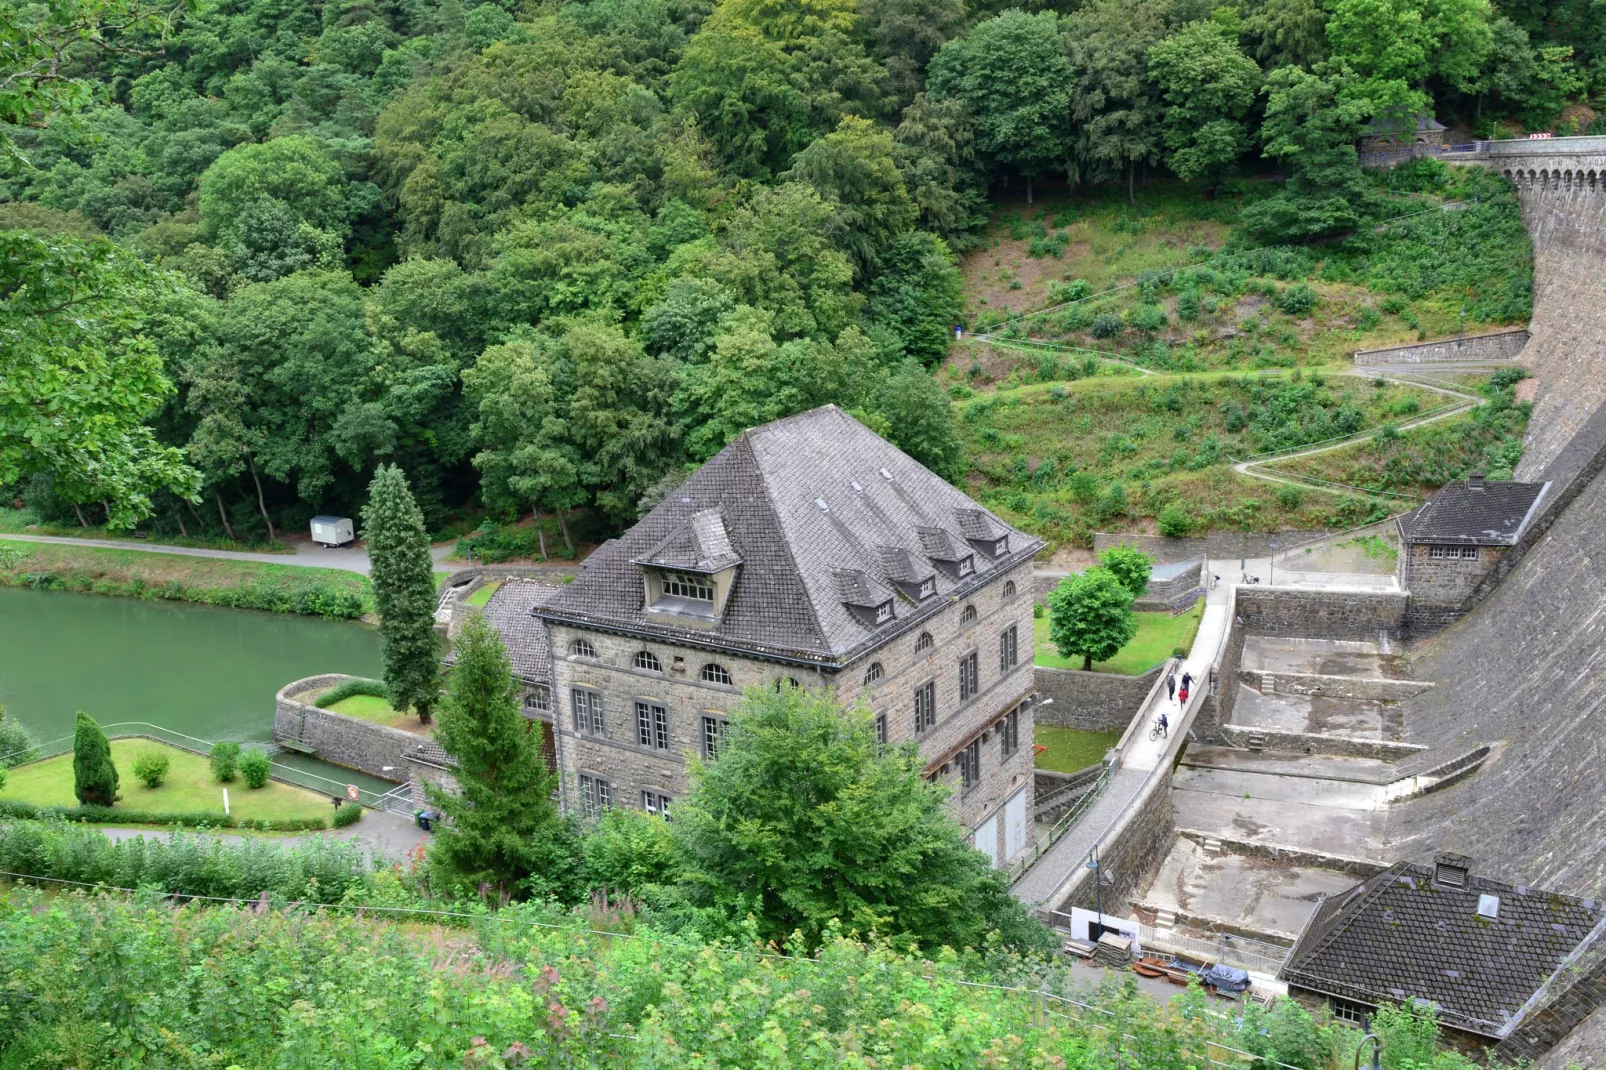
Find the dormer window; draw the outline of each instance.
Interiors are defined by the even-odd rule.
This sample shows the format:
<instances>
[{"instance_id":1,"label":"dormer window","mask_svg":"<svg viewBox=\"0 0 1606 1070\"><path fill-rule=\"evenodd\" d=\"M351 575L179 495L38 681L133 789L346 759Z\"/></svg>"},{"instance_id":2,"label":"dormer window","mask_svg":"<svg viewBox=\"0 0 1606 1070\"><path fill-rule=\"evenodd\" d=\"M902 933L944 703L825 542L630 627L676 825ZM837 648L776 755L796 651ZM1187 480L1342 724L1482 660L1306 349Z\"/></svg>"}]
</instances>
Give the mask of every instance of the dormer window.
<instances>
[{"instance_id":1,"label":"dormer window","mask_svg":"<svg viewBox=\"0 0 1606 1070\"><path fill-rule=\"evenodd\" d=\"M974 568L973 556L967 555L958 561L957 566L958 576L963 577L973 574Z\"/></svg>"},{"instance_id":2,"label":"dormer window","mask_svg":"<svg viewBox=\"0 0 1606 1070\"><path fill-rule=\"evenodd\" d=\"M918 594L919 599L923 600L934 595L936 591L936 583L934 577L928 577L920 583Z\"/></svg>"},{"instance_id":3,"label":"dormer window","mask_svg":"<svg viewBox=\"0 0 1606 1070\"><path fill-rule=\"evenodd\" d=\"M712 603L715 595L714 587L708 577L698 574L673 570L663 570L661 574L664 593L671 596Z\"/></svg>"},{"instance_id":4,"label":"dormer window","mask_svg":"<svg viewBox=\"0 0 1606 1070\"><path fill-rule=\"evenodd\" d=\"M1008 537L1006 536L997 540L993 546L993 554L995 557L1002 556L1008 552Z\"/></svg>"},{"instance_id":5,"label":"dormer window","mask_svg":"<svg viewBox=\"0 0 1606 1070\"><path fill-rule=\"evenodd\" d=\"M875 608L875 620L878 625L891 621L893 618L893 606L890 600Z\"/></svg>"}]
</instances>

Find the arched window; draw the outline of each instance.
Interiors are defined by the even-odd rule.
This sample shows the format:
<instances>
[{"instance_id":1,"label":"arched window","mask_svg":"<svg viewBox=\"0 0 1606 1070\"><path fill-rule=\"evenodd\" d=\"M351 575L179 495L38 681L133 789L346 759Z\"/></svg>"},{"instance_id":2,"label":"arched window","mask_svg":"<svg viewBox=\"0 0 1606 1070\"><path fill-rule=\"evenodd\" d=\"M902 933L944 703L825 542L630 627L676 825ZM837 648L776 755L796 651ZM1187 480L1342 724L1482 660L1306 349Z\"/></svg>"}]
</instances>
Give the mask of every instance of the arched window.
<instances>
[{"instance_id":1,"label":"arched window","mask_svg":"<svg viewBox=\"0 0 1606 1070\"><path fill-rule=\"evenodd\" d=\"M732 686L732 678L726 668L716 663L706 663L700 671L700 677L702 681L725 686Z\"/></svg>"},{"instance_id":2,"label":"arched window","mask_svg":"<svg viewBox=\"0 0 1606 1070\"><path fill-rule=\"evenodd\" d=\"M651 652L647 650L641 650L635 654L633 661L634 666L638 669L654 672L661 673L662 667L658 658Z\"/></svg>"},{"instance_id":3,"label":"arched window","mask_svg":"<svg viewBox=\"0 0 1606 1070\"><path fill-rule=\"evenodd\" d=\"M865 672L864 679L864 683L868 685L879 681L884 675L884 670L881 662L874 662L868 666Z\"/></svg>"},{"instance_id":4,"label":"arched window","mask_svg":"<svg viewBox=\"0 0 1606 1070\"><path fill-rule=\"evenodd\" d=\"M1015 581L1011 580L1005 583L1002 590L1002 600L1007 601L1012 600L1017 595L1017 589Z\"/></svg>"},{"instance_id":5,"label":"arched window","mask_svg":"<svg viewBox=\"0 0 1606 1070\"><path fill-rule=\"evenodd\" d=\"M596 659L598 655L595 647L588 639L578 638L571 642L569 650L571 656Z\"/></svg>"},{"instance_id":6,"label":"arched window","mask_svg":"<svg viewBox=\"0 0 1606 1070\"><path fill-rule=\"evenodd\" d=\"M774 687L777 692L782 692L785 688L789 686L793 689L801 689L802 686L799 681L794 678L788 677L782 677L775 680Z\"/></svg>"},{"instance_id":7,"label":"arched window","mask_svg":"<svg viewBox=\"0 0 1606 1070\"><path fill-rule=\"evenodd\" d=\"M922 632L917 639L915 649L917 655L931 650L934 646L934 641L929 632Z\"/></svg>"},{"instance_id":8,"label":"arched window","mask_svg":"<svg viewBox=\"0 0 1606 1070\"><path fill-rule=\"evenodd\" d=\"M961 614L960 623L963 626L974 623L977 619L978 615L975 606L972 604L965 607Z\"/></svg>"}]
</instances>

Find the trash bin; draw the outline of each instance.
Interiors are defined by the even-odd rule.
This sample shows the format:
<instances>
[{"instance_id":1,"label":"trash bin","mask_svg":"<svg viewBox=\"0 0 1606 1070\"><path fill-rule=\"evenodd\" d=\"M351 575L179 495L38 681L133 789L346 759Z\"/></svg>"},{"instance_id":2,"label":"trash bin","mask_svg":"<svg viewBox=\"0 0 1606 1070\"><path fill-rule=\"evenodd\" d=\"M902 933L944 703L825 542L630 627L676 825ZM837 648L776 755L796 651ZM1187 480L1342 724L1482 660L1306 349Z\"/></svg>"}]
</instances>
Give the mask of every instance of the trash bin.
<instances>
[{"instance_id":1,"label":"trash bin","mask_svg":"<svg viewBox=\"0 0 1606 1070\"><path fill-rule=\"evenodd\" d=\"M432 832L432 822L434 815L427 811L420 815L419 824L421 829L427 833Z\"/></svg>"}]
</instances>

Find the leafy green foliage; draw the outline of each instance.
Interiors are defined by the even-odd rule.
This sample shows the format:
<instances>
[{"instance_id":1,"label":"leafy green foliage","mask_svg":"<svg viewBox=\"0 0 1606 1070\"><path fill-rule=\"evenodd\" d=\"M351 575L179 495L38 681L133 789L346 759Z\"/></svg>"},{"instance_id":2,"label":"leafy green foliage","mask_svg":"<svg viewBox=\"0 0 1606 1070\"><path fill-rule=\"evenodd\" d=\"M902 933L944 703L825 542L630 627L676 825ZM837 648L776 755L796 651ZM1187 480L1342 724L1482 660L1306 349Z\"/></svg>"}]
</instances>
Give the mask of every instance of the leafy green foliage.
<instances>
[{"instance_id":1,"label":"leafy green foliage","mask_svg":"<svg viewBox=\"0 0 1606 1070\"><path fill-rule=\"evenodd\" d=\"M380 698L389 701L389 691L384 681L355 678L335 685L318 697L317 704L320 708L328 708L347 698L360 695Z\"/></svg>"},{"instance_id":2,"label":"leafy green foliage","mask_svg":"<svg viewBox=\"0 0 1606 1070\"><path fill-rule=\"evenodd\" d=\"M378 468L363 515L363 533L368 545L375 604L380 617L380 636L386 688L391 704L400 710L415 709L421 722L427 723L438 695L439 640L434 630L435 586L427 532L402 471L393 464Z\"/></svg>"},{"instance_id":3,"label":"leafy green foliage","mask_svg":"<svg viewBox=\"0 0 1606 1070\"><path fill-rule=\"evenodd\" d=\"M334 811L331 824L335 829L347 828L361 820L363 816L363 808L358 804L348 801Z\"/></svg>"},{"instance_id":4,"label":"leafy green foliage","mask_svg":"<svg viewBox=\"0 0 1606 1070\"><path fill-rule=\"evenodd\" d=\"M1244 54L1222 24L1201 21L1189 23L1148 51L1149 78L1160 87L1165 99L1164 138L1170 151L1166 164L1184 181L1218 175L1240 157L1249 143L1249 131L1243 120L1256 95L1261 76L1260 68Z\"/></svg>"},{"instance_id":5,"label":"leafy green foliage","mask_svg":"<svg viewBox=\"0 0 1606 1070\"><path fill-rule=\"evenodd\" d=\"M249 789L262 789L268 782L271 771L271 759L265 750L253 747L244 749L239 757L238 768L240 775Z\"/></svg>"},{"instance_id":6,"label":"leafy green foliage","mask_svg":"<svg viewBox=\"0 0 1606 1070\"><path fill-rule=\"evenodd\" d=\"M638 896L679 882L681 872L673 829L663 818L630 808L608 808L584 837L584 859L590 887Z\"/></svg>"},{"instance_id":7,"label":"leafy green foliage","mask_svg":"<svg viewBox=\"0 0 1606 1070\"><path fill-rule=\"evenodd\" d=\"M75 720L73 753L74 793L81 805L112 806L118 799L119 776L111 757L109 742L100 726L83 711L78 711Z\"/></svg>"},{"instance_id":8,"label":"leafy green foliage","mask_svg":"<svg viewBox=\"0 0 1606 1070\"><path fill-rule=\"evenodd\" d=\"M1063 657L1083 657L1083 671L1091 671L1093 661L1106 661L1134 638L1137 632L1137 621L1132 609L1134 595L1114 573L1104 568L1096 567L1063 579L1048 596L1050 616L1049 638Z\"/></svg>"},{"instance_id":9,"label":"leafy green foliage","mask_svg":"<svg viewBox=\"0 0 1606 1070\"><path fill-rule=\"evenodd\" d=\"M16 766L32 760L36 755L32 738L26 727L13 717L7 717L4 705L0 703L0 768Z\"/></svg>"},{"instance_id":10,"label":"leafy green foliage","mask_svg":"<svg viewBox=\"0 0 1606 1070\"><path fill-rule=\"evenodd\" d=\"M922 777L923 763L914 745L888 749L879 744L867 710L842 710L828 698L791 688L752 688L733 712L717 761L691 760L692 793L676 802L674 829L689 902L730 926L746 914L752 937L816 949L839 927L920 947L983 948L992 932L1009 946L1038 949L1052 944L1047 932L1010 896L1004 875L968 844L946 806L947 789Z\"/></svg>"},{"instance_id":11,"label":"leafy green foliage","mask_svg":"<svg viewBox=\"0 0 1606 1070\"><path fill-rule=\"evenodd\" d=\"M1154 561L1150 555L1130 545L1115 545L1109 547L1098 555L1099 563L1106 569L1136 598L1142 597L1147 589Z\"/></svg>"},{"instance_id":12,"label":"leafy green foliage","mask_svg":"<svg viewBox=\"0 0 1606 1070\"><path fill-rule=\"evenodd\" d=\"M210 767L214 779L221 783L231 783L238 772L242 749L238 742L224 741L213 744L209 754Z\"/></svg>"},{"instance_id":13,"label":"leafy green foliage","mask_svg":"<svg viewBox=\"0 0 1606 1070\"><path fill-rule=\"evenodd\" d=\"M556 779L541 750L538 733L532 733L520 710L519 694L501 638L478 614L471 615L455 644L455 659L434 738L453 760L457 792L428 785L429 800L445 817L428 854L432 882L444 890L471 889L485 883L506 895L575 895L577 842L573 831L559 815L553 797Z\"/></svg>"},{"instance_id":14,"label":"leafy green foliage","mask_svg":"<svg viewBox=\"0 0 1606 1070\"><path fill-rule=\"evenodd\" d=\"M161 749L153 747L141 751L135 758L132 769L137 779L148 788L153 789L160 787L168 774L170 762L168 755Z\"/></svg>"}]
</instances>

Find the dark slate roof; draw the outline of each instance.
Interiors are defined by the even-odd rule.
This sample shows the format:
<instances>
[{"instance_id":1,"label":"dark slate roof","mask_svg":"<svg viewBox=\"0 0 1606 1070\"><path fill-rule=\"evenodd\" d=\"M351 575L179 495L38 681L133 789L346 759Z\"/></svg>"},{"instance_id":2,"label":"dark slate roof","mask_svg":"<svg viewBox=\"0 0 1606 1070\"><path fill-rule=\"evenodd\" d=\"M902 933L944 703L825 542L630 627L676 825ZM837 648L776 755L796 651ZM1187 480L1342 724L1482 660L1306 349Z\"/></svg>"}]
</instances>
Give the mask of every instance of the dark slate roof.
<instances>
[{"instance_id":1,"label":"dark slate roof","mask_svg":"<svg viewBox=\"0 0 1606 1070\"><path fill-rule=\"evenodd\" d=\"M1411 119L1403 114L1396 113L1381 115L1373 118L1365 126L1366 133L1372 134L1401 132L1413 126ZM1423 112L1415 116L1414 131L1419 133L1442 131L1448 129L1429 113Z\"/></svg>"},{"instance_id":2,"label":"dark slate roof","mask_svg":"<svg viewBox=\"0 0 1606 1070\"><path fill-rule=\"evenodd\" d=\"M643 559L643 563L703 572L715 572L742 561L733 549L719 509L708 509L690 516L685 523L674 529Z\"/></svg>"},{"instance_id":3,"label":"dark slate roof","mask_svg":"<svg viewBox=\"0 0 1606 1070\"><path fill-rule=\"evenodd\" d=\"M546 603L562 590L562 586L521 578L511 578L503 582L482 611L486 618L500 633L506 646L514 674L527 681L550 683L551 677L549 641L545 624L531 613L533 609Z\"/></svg>"},{"instance_id":4,"label":"dark slate roof","mask_svg":"<svg viewBox=\"0 0 1606 1070\"><path fill-rule=\"evenodd\" d=\"M625 534L591 553L575 580L537 611L544 619L790 660L838 665L940 609L941 605L1037 553L1044 543L1004 524L958 490L834 406L827 406L745 431ZM739 565L733 591L721 618L710 628L668 621L646 613L640 565L700 516L716 511ZM936 573L937 596L917 605L898 598L893 622L876 627L845 603L840 574L857 572L866 579L849 583L857 599L868 591ZM973 551L965 537L966 528L1009 537L1008 552L997 558ZM975 573L957 579L931 567L932 556L949 560L974 555Z\"/></svg>"},{"instance_id":5,"label":"dark slate roof","mask_svg":"<svg viewBox=\"0 0 1606 1070\"><path fill-rule=\"evenodd\" d=\"M1435 867L1403 861L1345 893L1323 898L1279 976L1296 986L1368 1004L1422 1000L1432 1002L1445 1025L1497 1038L1532 996L1606 916L1606 904L1505 883L1469 873L1462 888L1434 883ZM1499 897L1496 919L1479 916L1480 896Z\"/></svg>"},{"instance_id":6,"label":"dark slate roof","mask_svg":"<svg viewBox=\"0 0 1606 1070\"><path fill-rule=\"evenodd\" d=\"M1454 481L1444 486L1427 502L1401 520L1406 541L1477 545L1512 545L1533 517L1549 483L1484 482L1478 490L1467 481Z\"/></svg>"}]
</instances>

